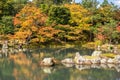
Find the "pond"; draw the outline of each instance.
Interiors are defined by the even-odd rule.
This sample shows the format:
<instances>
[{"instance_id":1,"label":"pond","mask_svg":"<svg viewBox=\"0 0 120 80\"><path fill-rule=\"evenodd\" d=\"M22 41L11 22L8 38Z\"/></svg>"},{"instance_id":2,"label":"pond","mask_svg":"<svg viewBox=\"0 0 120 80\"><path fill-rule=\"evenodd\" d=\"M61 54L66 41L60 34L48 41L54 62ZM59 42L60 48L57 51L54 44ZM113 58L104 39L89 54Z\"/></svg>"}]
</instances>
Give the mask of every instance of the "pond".
<instances>
[{"instance_id":1,"label":"pond","mask_svg":"<svg viewBox=\"0 0 120 80\"><path fill-rule=\"evenodd\" d=\"M53 67L40 67L39 65L39 61L43 59L45 57L54 57L60 60L61 60L67 57L74 57L74 56L76 52L80 52L81 55L92 55L90 54L94 51L93 50L76 47L72 48L63 48L65 47L57 48L51 48L45 47L47 48L31 49L27 49L23 51L9 52L8 52L7 56L3 55L1 55L0 62L0 80L120 80L120 65L115 65L111 64L105 65L104 64L100 65L67 65L63 64L57 65Z\"/></svg>"}]
</instances>

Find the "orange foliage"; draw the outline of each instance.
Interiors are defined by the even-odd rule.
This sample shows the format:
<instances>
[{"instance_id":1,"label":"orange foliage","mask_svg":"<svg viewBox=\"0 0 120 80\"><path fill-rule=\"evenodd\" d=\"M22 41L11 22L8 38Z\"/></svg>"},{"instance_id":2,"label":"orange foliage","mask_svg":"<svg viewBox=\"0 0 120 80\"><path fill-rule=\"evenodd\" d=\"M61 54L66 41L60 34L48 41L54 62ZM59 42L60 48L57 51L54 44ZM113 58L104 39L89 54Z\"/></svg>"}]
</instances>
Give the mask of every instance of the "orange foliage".
<instances>
[{"instance_id":1,"label":"orange foliage","mask_svg":"<svg viewBox=\"0 0 120 80\"><path fill-rule=\"evenodd\" d=\"M55 30L54 28L50 27L42 27L40 28L38 33L42 36L47 37L52 37L56 34L60 32L60 30Z\"/></svg>"},{"instance_id":2,"label":"orange foliage","mask_svg":"<svg viewBox=\"0 0 120 80\"><path fill-rule=\"evenodd\" d=\"M120 26L119 26L115 29L118 29L116 30L120 32Z\"/></svg>"},{"instance_id":3,"label":"orange foliage","mask_svg":"<svg viewBox=\"0 0 120 80\"><path fill-rule=\"evenodd\" d=\"M33 33L29 32L31 31L19 31L15 33L14 38L15 39L17 39L22 40L20 39L24 40Z\"/></svg>"},{"instance_id":4,"label":"orange foliage","mask_svg":"<svg viewBox=\"0 0 120 80\"><path fill-rule=\"evenodd\" d=\"M10 54L9 59L13 60L16 64L23 65L30 65L32 62L26 58L28 57L23 53L18 53L20 54L11 55Z\"/></svg>"},{"instance_id":5,"label":"orange foliage","mask_svg":"<svg viewBox=\"0 0 120 80\"><path fill-rule=\"evenodd\" d=\"M105 36L101 34L98 34L97 37L99 40L104 40L105 38Z\"/></svg>"},{"instance_id":6,"label":"orange foliage","mask_svg":"<svg viewBox=\"0 0 120 80\"><path fill-rule=\"evenodd\" d=\"M40 29L39 27L38 36L41 36L40 41L40 42L44 42L49 39L49 40L55 38L53 37L61 31L59 30L57 30L51 27L41 27Z\"/></svg>"},{"instance_id":7,"label":"orange foliage","mask_svg":"<svg viewBox=\"0 0 120 80\"><path fill-rule=\"evenodd\" d=\"M16 15L14 18L14 25L17 26L21 26L19 28L17 27L14 28L18 31L15 33L15 36L19 38L20 39L25 39L29 36L31 36L34 31L37 35L38 29L39 27L45 25L46 19L47 21L47 16L44 14L43 14L41 10L34 5L32 4L28 4L17 14Z\"/></svg>"}]
</instances>

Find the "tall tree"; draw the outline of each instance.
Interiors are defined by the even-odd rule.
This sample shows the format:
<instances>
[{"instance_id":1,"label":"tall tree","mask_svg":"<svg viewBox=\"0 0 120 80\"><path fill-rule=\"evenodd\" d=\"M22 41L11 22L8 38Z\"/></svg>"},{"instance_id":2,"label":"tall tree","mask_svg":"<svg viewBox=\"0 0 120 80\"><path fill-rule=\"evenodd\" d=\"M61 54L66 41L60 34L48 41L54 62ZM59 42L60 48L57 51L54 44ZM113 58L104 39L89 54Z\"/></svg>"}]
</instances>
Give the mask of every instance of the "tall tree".
<instances>
[{"instance_id":1,"label":"tall tree","mask_svg":"<svg viewBox=\"0 0 120 80\"><path fill-rule=\"evenodd\" d=\"M0 33L3 34L13 34L14 32L13 20L12 22L13 18L12 16L3 16L1 21L0 24Z\"/></svg>"},{"instance_id":2,"label":"tall tree","mask_svg":"<svg viewBox=\"0 0 120 80\"><path fill-rule=\"evenodd\" d=\"M77 4L65 4L65 8L66 6L70 11L71 15L70 24L73 26L75 26L82 29L89 29L89 23L88 22L90 18L91 17L87 16L89 14L88 10L81 6Z\"/></svg>"},{"instance_id":3,"label":"tall tree","mask_svg":"<svg viewBox=\"0 0 120 80\"><path fill-rule=\"evenodd\" d=\"M65 7L60 7L55 6L51 7L51 8L49 12L49 21L52 22L56 22L58 24L68 24L70 19L70 13L69 9Z\"/></svg>"},{"instance_id":4,"label":"tall tree","mask_svg":"<svg viewBox=\"0 0 120 80\"><path fill-rule=\"evenodd\" d=\"M82 0L81 5L86 8L97 8L97 7L99 3L97 0Z\"/></svg>"},{"instance_id":5,"label":"tall tree","mask_svg":"<svg viewBox=\"0 0 120 80\"><path fill-rule=\"evenodd\" d=\"M16 15L14 18L14 23L16 31L17 30L16 34L24 34L20 36L17 36L24 39L26 38L31 37L32 37L36 34L39 29L39 27L43 26L45 23L47 16L44 14L42 14L41 10L34 5L35 4L29 3L31 4L27 4L25 7L24 5L24 8L17 14Z\"/></svg>"},{"instance_id":6,"label":"tall tree","mask_svg":"<svg viewBox=\"0 0 120 80\"><path fill-rule=\"evenodd\" d=\"M13 15L15 10L14 9L13 4L13 0L0 0L0 19L3 17L1 16L8 15L6 16Z\"/></svg>"},{"instance_id":7,"label":"tall tree","mask_svg":"<svg viewBox=\"0 0 120 80\"><path fill-rule=\"evenodd\" d=\"M56 5L60 4L71 3L73 1L71 0L34 0L32 1L38 5L43 4L53 5L51 4L58 4Z\"/></svg>"},{"instance_id":8,"label":"tall tree","mask_svg":"<svg viewBox=\"0 0 120 80\"><path fill-rule=\"evenodd\" d=\"M101 6L105 6L109 5L109 4L108 0L104 0L102 4L101 5Z\"/></svg>"},{"instance_id":9,"label":"tall tree","mask_svg":"<svg viewBox=\"0 0 120 80\"><path fill-rule=\"evenodd\" d=\"M14 10L15 10L14 15L20 11L29 1L30 0L13 0L13 4Z\"/></svg>"}]
</instances>

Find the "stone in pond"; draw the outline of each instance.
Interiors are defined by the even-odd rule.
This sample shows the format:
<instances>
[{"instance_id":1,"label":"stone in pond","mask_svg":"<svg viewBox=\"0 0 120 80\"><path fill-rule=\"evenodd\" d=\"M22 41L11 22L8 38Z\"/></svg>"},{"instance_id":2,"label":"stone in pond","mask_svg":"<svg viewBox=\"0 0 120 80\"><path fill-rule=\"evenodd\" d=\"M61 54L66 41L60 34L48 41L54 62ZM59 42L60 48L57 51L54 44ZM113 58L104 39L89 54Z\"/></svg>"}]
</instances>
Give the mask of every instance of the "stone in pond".
<instances>
[{"instance_id":1,"label":"stone in pond","mask_svg":"<svg viewBox=\"0 0 120 80\"><path fill-rule=\"evenodd\" d=\"M41 66L53 66L54 65L53 58L44 58L40 63Z\"/></svg>"}]
</instances>

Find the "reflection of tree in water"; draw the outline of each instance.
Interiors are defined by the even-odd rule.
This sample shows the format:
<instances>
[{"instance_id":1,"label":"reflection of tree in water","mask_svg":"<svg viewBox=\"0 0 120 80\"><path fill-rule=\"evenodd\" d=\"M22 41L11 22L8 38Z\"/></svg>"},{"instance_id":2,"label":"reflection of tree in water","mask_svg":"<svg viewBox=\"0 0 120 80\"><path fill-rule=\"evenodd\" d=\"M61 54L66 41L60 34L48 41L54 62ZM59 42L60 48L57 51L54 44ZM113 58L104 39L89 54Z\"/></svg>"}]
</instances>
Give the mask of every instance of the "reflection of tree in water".
<instances>
[{"instance_id":1,"label":"reflection of tree in water","mask_svg":"<svg viewBox=\"0 0 120 80\"><path fill-rule=\"evenodd\" d=\"M61 68L59 69L53 73L51 74L49 74L49 76L44 78L43 80L70 80L70 74L69 69L65 68Z\"/></svg>"},{"instance_id":2,"label":"reflection of tree in water","mask_svg":"<svg viewBox=\"0 0 120 80\"><path fill-rule=\"evenodd\" d=\"M72 71L70 75L71 79L70 77L70 80L74 80L72 79L77 80L116 80L116 76L115 78L116 74L114 73L117 73L113 70L109 70L99 69L88 69L80 71L76 69L77 70Z\"/></svg>"},{"instance_id":3,"label":"reflection of tree in water","mask_svg":"<svg viewBox=\"0 0 120 80\"><path fill-rule=\"evenodd\" d=\"M29 49L25 49L27 50L20 53L10 54L9 57L5 58L1 58L0 64L3 64L1 65L0 66L0 78L3 80L36 80L99 80L112 80L119 79L120 77L119 72L115 72L117 71L113 68L112 69L106 68L105 69L101 68L93 68L96 67L92 65L92 69L90 66L90 69L84 69L80 71L80 70L73 66L73 67L67 68L63 66L59 65L54 67L46 67L48 68L38 66L38 63L40 59L40 54L43 54L44 56L43 58L47 56L54 56L56 58L61 59L67 56L68 53L74 54L76 51L82 53L80 54L84 54L88 52L89 52L89 50L85 52L84 53L85 49L81 49L71 48L42 48L34 50ZM60 55L62 56L59 56Z\"/></svg>"},{"instance_id":4,"label":"reflection of tree in water","mask_svg":"<svg viewBox=\"0 0 120 80\"><path fill-rule=\"evenodd\" d=\"M8 59L0 59L0 65L1 63L0 68L0 80L15 80L14 76L12 75L14 67L14 63Z\"/></svg>"},{"instance_id":5,"label":"reflection of tree in water","mask_svg":"<svg viewBox=\"0 0 120 80\"><path fill-rule=\"evenodd\" d=\"M66 56L66 58L68 54L72 54L73 56L76 52L80 52L80 54L91 54L93 50L84 49L80 48L66 48L62 47L60 48L40 48L39 50L40 52L38 53L44 53L46 57L54 56L55 58L60 59Z\"/></svg>"}]
</instances>

